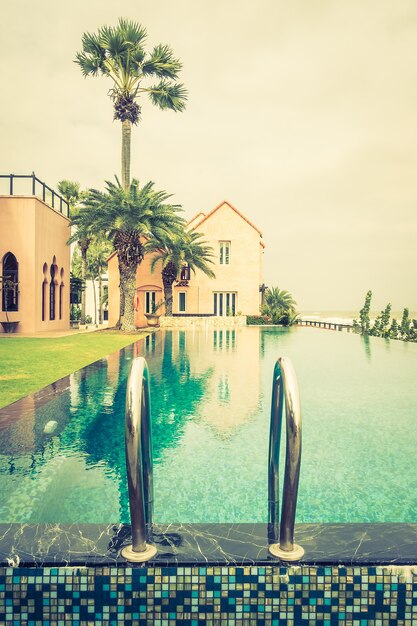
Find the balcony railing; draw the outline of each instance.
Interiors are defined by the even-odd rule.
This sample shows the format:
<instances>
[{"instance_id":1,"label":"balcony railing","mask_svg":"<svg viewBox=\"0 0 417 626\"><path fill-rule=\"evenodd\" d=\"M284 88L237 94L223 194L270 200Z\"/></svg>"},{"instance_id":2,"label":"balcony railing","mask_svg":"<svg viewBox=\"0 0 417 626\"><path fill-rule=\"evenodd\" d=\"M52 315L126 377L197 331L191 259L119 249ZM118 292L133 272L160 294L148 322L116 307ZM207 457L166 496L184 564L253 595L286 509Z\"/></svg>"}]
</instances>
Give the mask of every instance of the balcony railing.
<instances>
[{"instance_id":1,"label":"balcony railing","mask_svg":"<svg viewBox=\"0 0 417 626\"><path fill-rule=\"evenodd\" d=\"M33 172L31 175L17 175L13 174L3 175L0 174L0 195L12 195L33 196L37 197L57 211L69 218L69 206L67 201L59 194L39 179Z\"/></svg>"}]
</instances>

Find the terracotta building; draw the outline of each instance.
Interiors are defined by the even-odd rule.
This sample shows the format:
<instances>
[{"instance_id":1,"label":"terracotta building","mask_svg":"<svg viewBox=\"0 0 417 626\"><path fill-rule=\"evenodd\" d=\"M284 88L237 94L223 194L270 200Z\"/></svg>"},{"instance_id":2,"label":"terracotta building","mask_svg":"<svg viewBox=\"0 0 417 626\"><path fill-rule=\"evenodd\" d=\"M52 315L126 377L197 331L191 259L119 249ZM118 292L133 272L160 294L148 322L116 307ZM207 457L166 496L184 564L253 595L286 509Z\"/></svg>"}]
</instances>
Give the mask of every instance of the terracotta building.
<instances>
[{"instance_id":1,"label":"terracotta building","mask_svg":"<svg viewBox=\"0 0 417 626\"><path fill-rule=\"evenodd\" d=\"M64 199L35 176L0 176L0 199L0 273L2 277L0 316L0 333L4 332L3 324L11 330L7 322L18 322L15 332L22 333L35 333L44 331L68 329L70 325L69 321L70 277L70 251L67 241L70 235L68 212L68 206Z\"/></svg>"},{"instance_id":2,"label":"terracotta building","mask_svg":"<svg viewBox=\"0 0 417 626\"><path fill-rule=\"evenodd\" d=\"M227 201L224 201L207 214L200 212L187 224L190 229L202 234L204 240L213 248L214 262L211 266L216 276L213 280L197 269L195 274L184 267L173 288L173 315L190 314L226 316L239 314L252 315L259 314L260 302L260 287L263 281L263 251L265 246L262 240L262 233L255 225ZM152 304L163 300L163 287L160 263L151 271L152 256L148 254L138 268L136 280L137 284L138 304L136 314L136 326L142 327L147 325L145 314L152 312ZM108 267L109 279L109 326L116 324L119 313L119 275L116 252L109 259ZM163 306L158 312L164 314Z\"/></svg>"}]
</instances>

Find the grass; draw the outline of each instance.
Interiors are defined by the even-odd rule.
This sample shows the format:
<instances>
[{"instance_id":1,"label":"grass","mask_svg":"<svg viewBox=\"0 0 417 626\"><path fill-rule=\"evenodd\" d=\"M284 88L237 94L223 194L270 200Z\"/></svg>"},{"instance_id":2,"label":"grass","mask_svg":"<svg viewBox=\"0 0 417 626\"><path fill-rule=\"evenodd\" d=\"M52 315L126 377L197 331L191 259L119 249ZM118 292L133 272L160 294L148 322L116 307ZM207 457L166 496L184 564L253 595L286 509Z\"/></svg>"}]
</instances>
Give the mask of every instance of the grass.
<instances>
[{"instance_id":1,"label":"grass","mask_svg":"<svg viewBox=\"0 0 417 626\"><path fill-rule=\"evenodd\" d=\"M5 338L0 340L0 408L9 404L119 349L140 339L145 333L126 334L115 331L99 331L84 335L80 334L58 338Z\"/></svg>"}]
</instances>

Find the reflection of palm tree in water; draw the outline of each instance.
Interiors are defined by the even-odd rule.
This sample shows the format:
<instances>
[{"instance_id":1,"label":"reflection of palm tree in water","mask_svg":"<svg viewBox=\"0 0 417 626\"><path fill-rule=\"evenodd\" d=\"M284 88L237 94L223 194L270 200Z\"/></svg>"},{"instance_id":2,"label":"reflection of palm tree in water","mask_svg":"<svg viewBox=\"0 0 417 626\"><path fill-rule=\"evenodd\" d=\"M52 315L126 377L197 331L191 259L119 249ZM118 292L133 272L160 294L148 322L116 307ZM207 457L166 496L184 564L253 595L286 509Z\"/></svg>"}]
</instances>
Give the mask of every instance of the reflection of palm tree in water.
<instances>
[{"instance_id":1,"label":"reflection of palm tree in water","mask_svg":"<svg viewBox=\"0 0 417 626\"><path fill-rule=\"evenodd\" d=\"M154 458L157 463L166 448L172 447L172 442L178 439L182 434L185 424L195 413L205 394L208 379L212 373L212 368L207 369L202 375L192 375L189 355L186 349L185 340L186 335L185 331L179 331L178 357L173 361L173 331L165 332L162 363L160 370L156 371L151 368L151 386L156 390L152 394L152 411L153 417L152 422L154 442Z\"/></svg>"},{"instance_id":2,"label":"reflection of palm tree in water","mask_svg":"<svg viewBox=\"0 0 417 626\"><path fill-rule=\"evenodd\" d=\"M126 382L135 346L128 346L120 352L117 378L109 379L107 359L102 360L77 372L71 376L68 389L51 402L40 406L36 410L35 439L35 451L24 455L27 460L24 474L37 472L56 455L64 457L81 457L87 466L93 467L98 465L110 479L119 483L119 500L123 520L128 520L128 505L124 437ZM207 379L211 375L211 370L197 376L191 374L190 358L181 339L185 334L180 334L178 355L173 355L173 334L166 331L164 343L154 351L154 342L149 342L151 350L146 354L146 344L140 344L140 352L148 358L151 377L154 458L157 464L165 451L181 438L186 423L195 412L205 393ZM52 437L44 435L43 430L46 422L52 419L58 420L58 427ZM5 474L16 472L13 461L5 470ZM64 428L60 429L63 414L65 418Z\"/></svg>"},{"instance_id":3,"label":"reflection of palm tree in water","mask_svg":"<svg viewBox=\"0 0 417 626\"><path fill-rule=\"evenodd\" d=\"M195 412L204 395L207 378L211 375L211 370L199 376L192 376L189 356L180 340L178 359L173 360L172 333L167 331L162 348L163 352L162 363L157 355L149 358L148 363L150 372L153 450L154 460L157 464L166 448L170 448L182 435L186 422ZM102 406L100 402L103 386L96 396L94 418L85 423L85 431L80 438L78 444L87 456L86 463L92 465L105 462L113 481L117 477L119 484L119 495L121 519L126 522L129 518L126 473L124 435L126 383L130 362L125 360L121 353L121 358L119 379L111 406ZM66 444L70 446L70 442L66 436ZM87 395L93 400L91 392ZM68 432L69 439L72 433Z\"/></svg>"},{"instance_id":4,"label":"reflection of palm tree in water","mask_svg":"<svg viewBox=\"0 0 417 626\"><path fill-rule=\"evenodd\" d=\"M371 349L369 336L365 334L361 336L362 341L366 356L369 361L371 360Z\"/></svg>"}]
</instances>

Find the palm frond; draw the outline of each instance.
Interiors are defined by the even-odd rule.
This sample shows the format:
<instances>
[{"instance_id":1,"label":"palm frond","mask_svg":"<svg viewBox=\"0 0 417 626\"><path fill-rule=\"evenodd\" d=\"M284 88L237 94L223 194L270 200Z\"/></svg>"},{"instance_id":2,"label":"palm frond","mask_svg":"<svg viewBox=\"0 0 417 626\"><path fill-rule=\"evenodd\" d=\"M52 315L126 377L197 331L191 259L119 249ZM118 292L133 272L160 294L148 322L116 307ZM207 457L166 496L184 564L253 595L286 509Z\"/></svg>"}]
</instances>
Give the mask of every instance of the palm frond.
<instances>
[{"instance_id":1,"label":"palm frond","mask_svg":"<svg viewBox=\"0 0 417 626\"><path fill-rule=\"evenodd\" d=\"M106 26L105 26L100 29L99 33L100 43L102 47L110 58L119 59L126 55L129 48L129 45L124 38L122 33L115 28Z\"/></svg>"},{"instance_id":2,"label":"palm frond","mask_svg":"<svg viewBox=\"0 0 417 626\"><path fill-rule=\"evenodd\" d=\"M261 311L263 314L269 316L273 323L287 325L295 322L296 316L296 302L290 292L282 290L277 287L267 288L265 293L264 302Z\"/></svg>"},{"instance_id":3,"label":"palm frond","mask_svg":"<svg viewBox=\"0 0 417 626\"><path fill-rule=\"evenodd\" d=\"M84 76L92 75L96 77L100 72L104 74L108 72L104 64L105 58L105 51L101 44L99 35L88 33L84 33L82 37L82 51L76 54L75 62L79 65Z\"/></svg>"},{"instance_id":4,"label":"palm frond","mask_svg":"<svg viewBox=\"0 0 417 626\"><path fill-rule=\"evenodd\" d=\"M118 25L119 30L123 35L125 39L132 47L135 46L135 47L144 43L147 36L147 32L145 27L138 23L124 18L119 18Z\"/></svg>"},{"instance_id":5,"label":"palm frond","mask_svg":"<svg viewBox=\"0 0 417 626\"><path fill-rule=\"evenodd\" d=\"M184 265L188 265L195 274L197 268L211 278L215 278L215 274L209 266L209 264L214 262L214 256L212 248L204 241L200 240L202 235L199 233L185 231L185 221L180 222L181 230L173 228L162 234L162 240L158 240L154 238L148 242L145 247L147 253L155 253L150 264L152 272L160 261L163 269L170 265L172 275L178 275Z\"/></svg>"},{"instance_id":6,"label":"palm frond","mask_svg":"<svg viewBox=\"0 0 417 626\"><path fill-rule=\"evenodd\" d=\"M156 45L142 66L142 71L145 76L155 75L162 78L176 79L180 70L182 69L182 64L179 60L175 58L172 49L167 45L158 44L160 45Z\"/></svg>"},{"instance_id":7,"label":"palm frond","mask_svg":"<svg viewBox=\"0 0 417 626\"><path fill-rule=\"evenodd\" d=\"M103 56L103 48L100 42L100 36L92 33L83 33L82 40L82 49L85 54L92 55Z\"/></svg>"},{"instance_id":8,"label":"palm frond","mask_svg":"<svg viewBox=\"0 0 417 626\"><path fill-rule=\"evenodd\" d=\"M96 77L100 72L104 73L102 59L100 57L93 55L88 55L82 52L76 54L76 58L74 62L78 64L84 77L91 75Z\"/></svg>"},{"instance_id":9,"label":"palm frond","mask_svg":"<svg viewBox=\"0 0 417 626\"><path fill-rule=\"evenodd\" d=\"M126 192L121 186L117 178L115 182L106 180L106 188L104 192L92 189L85 196L82 207L74 220L74 225L87 229L94 229L97 233L114 240L116 235L124 232L135 233L135 237L146 237L161 241L170 230L179 231L180 227L184 228L184 220L178 215L182 207L166 202L172 196L164 191L155 191L153 182L149 181L141 187L138 179L133 179L132 183Z\"/></svg>"},{"instance_id":10,"label":"palm frond","mask_svg":"<svg viewBox=\"0 0 417 626\"><path fill-rule=\"evenodd\" d=\"M172 50L168 45L160 44L155 46L148 56L143 46L147 36L146 29L136 22L121 17L116 26L102 26L96 34L85 33L82 38L82 50L76 54L75 61L80 67L84 77L102 74L111 77L115 84L109 93L114 103L114 118L136 124L140 118L140 107L135 101L141 92L148 92L153 103L163 109L184 110L187 97L187 92L182 84L170 83L176 79L182 67L182 63L174 55ZM153 75L161 79L158 85L144 88L141 83L143 79Z\"/></svg>"},{"instance_id":11,"label":"palm frond","mask_svg":"<svg viewBox=\"0 0 417 626\"><path fill-rule=\"evenodd\" d=\"M183 111L186 105L185 103L188 97L188 93L183 84L172 84L165 80L161 80L159 84L153 86L148 89L144 89L144 91L148 91L150 99L154 105L158 106L162 109L171 109L177 112Z\"/></svg>"}]
</instances>

